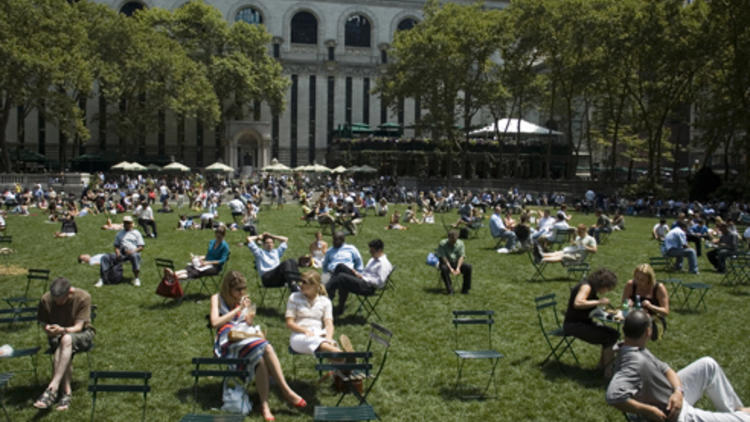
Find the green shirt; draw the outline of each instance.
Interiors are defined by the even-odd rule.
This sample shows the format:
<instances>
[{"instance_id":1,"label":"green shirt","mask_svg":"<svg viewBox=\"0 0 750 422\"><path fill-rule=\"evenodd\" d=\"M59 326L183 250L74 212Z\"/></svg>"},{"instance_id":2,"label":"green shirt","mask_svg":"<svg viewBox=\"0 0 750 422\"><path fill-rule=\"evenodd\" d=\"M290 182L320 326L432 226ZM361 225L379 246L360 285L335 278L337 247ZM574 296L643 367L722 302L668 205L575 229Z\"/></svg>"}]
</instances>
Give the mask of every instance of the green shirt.
<instances>
[{"instance_id":1,"label":"green shirt","mask_svg":"<svg viewBox=\"0 0 750 422\"><path fill-rule=\"evenodd\" d=\"M461 239L457 239L454 245L450 244L448 239L444 239L440 241L440 242L438 247L436 251L436 255L440 258L446 258L450 263L455 264L458 260L460 258L465 256L465 249L464 244Z\"/></svg>"}]
</instances>

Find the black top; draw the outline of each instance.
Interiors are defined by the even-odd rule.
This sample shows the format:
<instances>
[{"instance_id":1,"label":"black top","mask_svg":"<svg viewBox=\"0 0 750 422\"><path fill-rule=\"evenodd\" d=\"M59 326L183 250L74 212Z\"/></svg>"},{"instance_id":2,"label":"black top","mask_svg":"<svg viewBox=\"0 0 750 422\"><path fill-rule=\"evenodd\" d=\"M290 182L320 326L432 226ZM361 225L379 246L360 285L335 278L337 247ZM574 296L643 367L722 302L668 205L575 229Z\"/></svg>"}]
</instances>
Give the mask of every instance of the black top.
<instances>
[{"instance_id":1,"label":"black top","mask_svg":"<svg viewBox=\"0 0 750 422\"><path fill-rule=\"evenodd\" d=\"M589 315L590 311L596 306L591 306L584 309L576 309L574 306L575 299L582 285L589 283L581 282L572 288L568 303L567 310L565 316L564 323L578 322L591 323L592 321ZM592 288L586 300L597 300L599 299L595 290Z\"/></svg>"},{"instance_id":2,"label":"black top","mask_svg":"<svg viewBox=\"0 0 750 422\"><path fill-rule=\"evenodd\" d=\"M661 306L657 294L657 290L660 284L659 282L656 282L650 296L641 296L641 303L645 299L649 300L653 305L658 307ZM631 293L630 300L632 300L635 305L636 301L636 293L637 287L634 280L633 285L633 289ZM642 308L650 314L653 313L649 310Z\"/></svg>"}]
</instances>

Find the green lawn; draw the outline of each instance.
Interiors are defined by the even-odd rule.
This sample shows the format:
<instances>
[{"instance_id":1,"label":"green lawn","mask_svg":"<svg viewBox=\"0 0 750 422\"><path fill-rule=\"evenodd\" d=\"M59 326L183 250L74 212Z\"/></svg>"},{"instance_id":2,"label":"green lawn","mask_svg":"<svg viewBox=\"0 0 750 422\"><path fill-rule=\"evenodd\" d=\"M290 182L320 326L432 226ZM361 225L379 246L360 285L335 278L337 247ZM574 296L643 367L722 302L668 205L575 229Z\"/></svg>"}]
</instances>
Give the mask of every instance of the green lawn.
<instances>
[{"instance_id":1,"label":"green lawn","mask_svg":"<svg viewBox=\"0 0 750 422\"><path fill-rule=\"evenodd\" d=\"M564 373L554 364L538 366L548 351L538 327L532 298L548 292L557 293L561 308L567 303L570 280L528 283L533 270L526 255L498 255L486 227L477 239L466 240L468 260L474 267L474 287L469 295L446 296L439 288L436 270L425 265L425 257L444 235L440 214L435 225L412 225L408 231L386 231L386 218L368 216L360 235L347 238L367 256L367 242L375 237L383 238L389 258L398 268L394 274L397 290L387 293L378 309L383 318L381 323L395 333L388 363L369 400L384 421L442 420L553 421L621 421L623 417L604 403L605 382L594 369L599 349L578 341L574 346L582 365L578 368L568 355ZM80 235L69 239L51 238L60 225L44 223L46 217L36 212L30 217L8 217L15 253L5 264L51 269L53 277L66 276L78 287L88 290L98 306L96 347L91 353L94 370L144 370L153 372L147 412L147 420L177 420L192 409L191 357L212 355L204 317L209 312L208 298L191 296L180 305L164 303L154 292L158 279L153 262L154 257L171 257L179 265L188 262L190 252L203 254L212 235L210 231L181 232L174 230L178 214L158 215L159 239L146 239L140 289L127 284L94 288L99 272L94 268L76 263L77 254L111 252L114 232L100 230L104 216L89 216L78 219ZM745 346L750 336L750 315L747 311L747 294L718 286L720 279L704 256L700 258L701 276L682 274L684 281L703 281L715 285L708 295L708 312L692 313L673 309L664 340L651 346L654 353L677 369L704 355L712 355L724 367L739 394L750 402L750 374L747 370ZM506 355L497 368L497 396L484 401L458 399L452 388L456 373L451 318L452 309L495 309L494 346ZM283 309L268 307L259 310L259 322L266 328L292 386L309 402L303 413L287 407L275 393L270 404L278 420L310 420L315 404L334 404L336 398L326 384L318 387L311 357L296 357L297 377L292 374L292 358L287 354L288 332L283 323ZM27 373L19 373L11 382L4 400L13 420L84 420L89 417L91 398L87 390L86 358L77 356L72 409L66 412L38 412L31 405L49 380L50 368L47 356L39 356L40 385ZM621 277L617 289L608 296L619 303L622 287L636 265L659 253L648 235L655 219L628 217L626 231L614 233L591 260L594 269L605 265ZM290 237L288 257L304 254L318 227L302 225L299 208L291 204L282 210L262 211L260 229ZM140 396L109 393L97 398L97 420L121 421L140 417ZM251 297L257 296L250 252L237 244L244 239L244 232L232 232L226 237L233 251L228 266L248 276ZM0 344L9 343L18 348L45 343L35 326L1 330ZM202 380L198 410L206 414L221 406L219 381ZM347 333L356 346L365 346L368 329L360 320L346 318L335 326L337 334ZM1 275L0 298L22 294L26 281L24 275ZM471 361L466 369L469 383L482 385L485 366ZM22 369L27 360L0 361L0 372ZM595 216L574 215L574 222L592 224ZM559 266L548 268L547 274L564 276ZM348 306L351 313L357 300L351 297ZM41 293L41 286L32 286L32 293ZM260 414L254 411L249 418L259 420ZM445 221L453 221L455 214L445 215ZM130 267L126 263L125 276L130 277ZM222 207L222 214L226 219L230 212ZM252 387L250 399L257 400ZM197 292L194 284L187 293Z\"/></svg>"}]
</instances>

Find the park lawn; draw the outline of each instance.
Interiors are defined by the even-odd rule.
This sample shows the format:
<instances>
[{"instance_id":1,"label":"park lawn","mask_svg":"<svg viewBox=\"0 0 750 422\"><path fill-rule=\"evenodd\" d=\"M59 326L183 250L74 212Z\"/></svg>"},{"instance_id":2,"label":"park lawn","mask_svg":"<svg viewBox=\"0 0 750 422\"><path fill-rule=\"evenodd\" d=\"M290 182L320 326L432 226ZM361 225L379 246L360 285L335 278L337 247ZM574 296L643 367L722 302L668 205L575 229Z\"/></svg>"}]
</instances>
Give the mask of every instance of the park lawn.
<instances>
[{"instance_id":1,"label":"park lawn","mask_svg":"<svg viewBox=\"0 0 750 422\"><path fill-rule=\"evenodd\" d=\"M367 216L360 234L347 238L367 256L367 242L376 237L383 238L390 261L398 267L394 275L397 290L387 292L378 309L384 325L395 333L386 367L368 400L384 421L484 420L507 421L620 421L622 416L604 403L605 382L595 369L599 348L578 341L573 345L582 365L578 367L568 354L564 373L554 363L538 366L549 350L538 327L533 298L549 292L557 293L559 310L564 311L571 283L558 265L547 268L546 275L560 275L558 280L529 283L533 269L526 254L498 255L486 226L477 238L466 240L468 261L475 268L471 294L449 296L443 293L435 268L425 266L425 258L445 233L440 221L453 222L456 213L437 215L437 225L411 225L408 231L385 231L386 217ZM52 277L65 276L76 286L89 291L97 308L95 349L91 352L92 369L152 371L152 391L148 398L147 420L174 421L193 410L190 358L213 353L205 318L209 310L208 297L197 295L197 284L188 287L188 298L181 304L167 302L153 293L159 280L152 260L156 257L172 258L179 267L188 262L190 252L204 254L212 231L174 231L178 214L157 214L159 239L146 239L140 289L127 284L94 288L99 270L76 262L77 254L111 252L115 232L99 230L105 216L87 216L77 220L80 232L75 238L52 239L60 224L45 224L46 217L35 210L31 217L9 216L8 223L16 254L4 261L6 266L52 269ZM704 255L699 260L701 275L678 274L684 281L702 281L714 285L707 297L708 311L684 312L673 308L665 338L650 347L654 353L677 369L702 356L711 355L724 367L740 396L750 402L750 374L747 370L745 345L750 337L750 315L747 311L747 293L718 285L722 277L714 272ZM497 394L486 400L465 400L458 398L453 388L456 372L451 314L453 309L492 309L497 313L492 344L505 355L497 369ZM272 292L258 316L279 356L290 384L310 403L304 411L293 410L272 390L271 406L278 420L310 420L315 404L334 405L336 398L326 384L318 386L311 357L297 356L293 361L287 352L288 333L283 320L283 306L277 306L276 292ZM50 378L49 358L40 354L38 386L29 373L19 373L11 381L5 400L12 420L84 420L89 417L91 398L87 391L86 359L81 355L75 359L73 404L69 412L39 412L31 406ZM620 277L618 287L607 296L616 303L634 267L659 252L648 234L656 219L628 217L626 231L614 233L591 260L592 268L609 267ZM289 204L283 210L264 210L260 217L260 230L290 237L288 257L304 255L318 225L300 222L300 208ZM97 420L123 421L140 417L140 395L104 393L97 400ZM250 251L238 245L246 235L238 230L227 235L232 252L228 266L247 275L251 297L258 297ZM361 319L347 317L355 310L356 298L350 297L344 320L337 322L336 333L349 335L357 348L366 346L368 328ZM39 329L30 327L2 328L0 344L8 343L18 348L46 344ZM202 379L197 411L212 414L221 404L220 381ZM24 275L0 275L0 298L22 294L26 281ZM484 362L468 362L465 372L467 382L483 387L487 368ZM29 359L0 361L1 372L23 369ZM595 217L576 214L572 222L593 224ZM31 294L40 294L43 288L32 284ZM229 220L229 211L223 206L220 216ZM258 420L262 416L255 410L248 418ZM125 264L125 277L131 277L130 266ZM253 385L250 398L257 403Z\"/></svg>"}]
</instances>

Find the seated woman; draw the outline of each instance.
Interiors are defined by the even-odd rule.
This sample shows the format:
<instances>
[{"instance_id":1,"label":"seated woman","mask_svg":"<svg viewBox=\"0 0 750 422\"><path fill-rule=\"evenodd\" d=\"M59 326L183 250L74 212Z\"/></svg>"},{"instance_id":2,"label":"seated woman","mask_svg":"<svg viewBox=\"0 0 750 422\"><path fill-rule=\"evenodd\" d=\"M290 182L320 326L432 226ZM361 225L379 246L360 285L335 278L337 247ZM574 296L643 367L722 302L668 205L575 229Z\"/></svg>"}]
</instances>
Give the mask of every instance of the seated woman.
<instances>
[{"instance_id":1,"label":"seated woman","mask_svg":"<svg viewBox=\"0 0 750 422\"><path fill-rule=\"evenodd\" d=\"M54 235L55 238L71 237L77 235L77 227L73 213L67 213L67 211L65 216L62 220L61 230L59 232L55 232Z\"/></svg>"},{"instance_id":2,"label":"seated woman","mask_svg":"<svg viewBox=\"0 0 750 422\"><path fill-rule=\"evenodd\" d=\"M388 203L385 197L384 197L380 199L376 208L376 215L381 216L386 216L388 212Z\"/></svg>"},{"instance_id":3,"label":"seated woman","mask_svg":"<svg viewBox=\"0 0 750 422\"><path fill-rule=\"evenodd\" d=\"M286 382L280 363L274 349L257 326L253 326L255 314L253 307L249 298L246 294L247 284L243 275L237 271L231 271L223 279L220 292L211 296L210 321L211 326L218 331L214 347L214 354L218 357L230 358L247 357L250 365L255 371L247 371L249 377L254 377L261 404L261 411L266 422L275 420L268 403L269 376L273 378L279 387L287 402L296 407L303 408L307 405L306 401L293 391Z\"/></svg>"},{"instance_id":4,"label":"seated woman","mask_svg":"<svg viewBox=\"0 0 750 422\"><path fill-rule=\"evenodd\" d=\"M605 378L611 375L611 363L614 357L613 347L619 337L619 333L616 329L595 323L588 314L598 306L605 306L610 304L610 300L605 297L600 299L599 297L614 289L617 283L616 275L607 269L602 268L593 272L583 281L572 288L568 303L563 326L564 334L578 338L590 344L602 345L601 353L597 369L604 369Z\"/></svg>"},{"instance_id":5,"label":"seated woman","mask_svg":"<svg viewBox=\"0 0 750 422\"><path fill-rule=\"evenodd\" d=\"M514 230L516 226L516 222L512 215L511 210L507 209L503 217L503 222L507 230Z\"/></svg>"},{"instance_id":6,"label":"seated woman","mask_svg":"<svg viewBox=\"0 0 750 422\"><path fill-rule=\"evenodd\" d=\"M615 213L613 218L612 219L612 226L613 230L618 230L616 231L625 230L625 218L620 209L618 208Z\"/></svg>"},{"instance_id":7,"label":"seated woman","mask_svg":"<svg viewBox=\"0 0 750 422\"><path fill-rule=\"evenodd\" d=\"M389 224L386 228L388 230L405 230L409 228L400 224L401 216L401 215L398 210L395 210L391 216Z\"/></svg>"},{"instance_id":8,"label":"seated woman","mask_svg":"<svg viewBox=\"0 0 750 422\"><path fill-rule=\"evenodd\" d=\"M559 251L543 253L539 244L534 249L534 256L537 262L560 262L567 263L584 261L589 253L597 253L597 243L593 236L589 235L585 224L579 224L576 229L576 237L572 245L566 247Z\"/></svg>"},{"instance_id":9,"label":"seated woman","mask_svg":"<svg viewBox=\"0 0 750 422\"><path fill-rule=\"evenodd\" d=\"M635 308L638 301L640 301L640 307L654 317L652 320L652 340L658 340L663 334L663 332L666 328L666 321L665 317L669 314L669 294L664 284L657 282L654 270L649 264L641 264L635 268L633 278L627 282L624 288L622 299L623 304L627 303L630 309ZM663 329L659 330L656 324L657 319L661 321Z\"/></svg>"},{"instance_id":10,"label":"seated woman","mask_svg":"<svg viewBox=\"0 0 750 422\"><path fill-rule=\"evenodd\" d=\"M312 266L315 268L320 268L326 252L328 248L328 244L323 240L323 236L321 231L317 231L315 234L315 240L310 244L309 249L310 254L312 258Z\"/></svg>"},{"instance_id":11,"label":"seated woman","mask_svg":"<svg viewBox=\"0 0 750 422\"><path fill-rule=\"evenodd\" d=\"M417 220L415 211L414 210L412 205L409 205L402 218L402 219L404 223L417 224L421 224L421 221Z\"/></svg>"},{"instance_id":12,"label":"seated woman","mask_svg":"<svg viewBox=\"0 0 750 422\"><path fill-rule=\"evenodd\" d=\"M219 274L229 257L230 252L228 244L225 240L226 231L226 227L222 222L215 230L215 238L209 242L208 250L205 256L192 256L191 263L183 270L174 271L174 275L180 279L192 279ZM165 268L165 273L173 272L170 268Z\"/></svg>"},{"instance_id":13,"label":"seated woman","mask_svg":"<svg viewBox=\"0 0 750 422\"><path fill-rule=\"evenodd\" d=\"M315 271L308 271L302 274L300 284L300 291L291 294L288 300L285 314L286 326L291 330L290 345L295 352L302 354L313 354L317 351L334 352L342 352L337 343L333 338L334 334L333 315L332 303L328 297L325 288L321 283L321 278L319 273Z\"/></svg>"}]
</instances>

